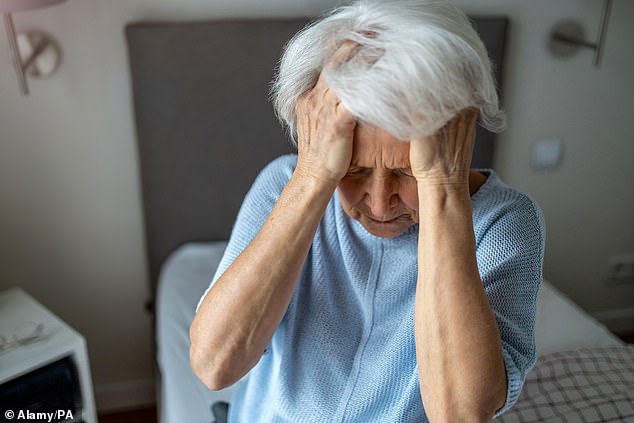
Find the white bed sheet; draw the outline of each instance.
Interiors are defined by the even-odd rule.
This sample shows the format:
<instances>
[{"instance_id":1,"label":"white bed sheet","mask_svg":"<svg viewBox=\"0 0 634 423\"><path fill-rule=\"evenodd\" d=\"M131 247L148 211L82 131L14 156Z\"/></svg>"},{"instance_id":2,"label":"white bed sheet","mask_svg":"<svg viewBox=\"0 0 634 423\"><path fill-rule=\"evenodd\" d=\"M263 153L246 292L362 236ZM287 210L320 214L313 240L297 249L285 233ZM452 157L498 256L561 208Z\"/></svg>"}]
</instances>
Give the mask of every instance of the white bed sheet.
<instances>
[{"instance_id":1,"label":"white bed sheet","mask_svg":"<svg viewBox=\"0 0 634 423\"><path fill-rule=\"evenodd\" d=\"M157 297L157 323L156 327L157 349L157 357L160 373L160 395L158 399L160 422L165 423L199 422L210 423L214 421L211 410L211 405L217 401L229 401L236 387L216 392L208 390L191 369L189 359L189 328L193 319L197 303L209 284L226 246L225 242L186 244L172 253L163 266L159 278Z\"/></svg>"},{"instance_id":2,"label":"white bed sheet","mask_svg":"<svg viewBox=\"0 0 634 423\"><path fill-rule=\"evenodd\" d=\"M161 423L189 421L212 422L213 418L210 409L213 402L221 400L228 401L236 387L218 392L209 391L194 375L189 365L189 329L198 301L208 286L226 246L225 242L186 244L175 251L164 264L159 280L157 299L157 356L162 378L160 404ZM579 307L550 283L545 281L540 289L537 306L536 331L536 344L539 355L586 346L622 346L622 341L612 334L602 325Z\"/></svg>"},{"instance_id":3,"label":"white bed sheet","mask_svg":"<svg viewBox=\"0 0 634 423\"><path fill-rule=\"evenodd\" d=\"M596 346L606 347L624 345L623 341L610 332L607 328L583 310L569 298L547 281L544 281L539 292L537 304L536 331L535 336L538 355L542 355L574 348Z\"/></svg>"}]
</instances>

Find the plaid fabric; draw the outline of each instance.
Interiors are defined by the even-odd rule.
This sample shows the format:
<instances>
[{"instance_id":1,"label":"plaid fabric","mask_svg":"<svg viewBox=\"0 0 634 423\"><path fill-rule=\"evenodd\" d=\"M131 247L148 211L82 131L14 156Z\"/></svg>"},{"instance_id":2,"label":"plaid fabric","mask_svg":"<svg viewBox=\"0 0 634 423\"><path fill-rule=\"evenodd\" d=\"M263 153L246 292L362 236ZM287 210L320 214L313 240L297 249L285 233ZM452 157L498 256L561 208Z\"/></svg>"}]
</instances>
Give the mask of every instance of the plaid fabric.
<instances>
[{"instance_id":1,"label":"plaid fabric","mask_svg":"<svg viewBox=\"0 0 634 423\"><path fill-rule=\"evenodd\" d=\"M496 422L511 423L546 422L550 423L561 422L599 423L612 422L634 422L634 344L615 347L592 347L549 354L539 358L535 367L527 377L519 400L511 411L497 419Z\"/></svg>"}]
</instances>

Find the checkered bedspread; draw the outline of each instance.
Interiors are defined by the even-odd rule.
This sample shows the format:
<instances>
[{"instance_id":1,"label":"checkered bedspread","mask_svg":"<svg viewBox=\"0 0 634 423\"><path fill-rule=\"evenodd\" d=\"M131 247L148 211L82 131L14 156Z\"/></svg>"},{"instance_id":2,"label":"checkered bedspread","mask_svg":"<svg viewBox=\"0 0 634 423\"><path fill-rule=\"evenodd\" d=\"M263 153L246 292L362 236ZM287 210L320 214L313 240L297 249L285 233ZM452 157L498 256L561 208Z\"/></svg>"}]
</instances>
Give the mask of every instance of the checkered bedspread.
<instances>
[{"instance_id":1,"label":"checkered bedspread","mask_svg":"<svg viewBox=\"0 0 634 423\"><path fill-rule=\"evenodd\" d=\"M539 358L535 367L527 377L521 396L513 409L495 421L504 423L529 422L546 422L550 423L565 422L603 423L608 422L634 422L634 345L625 345L618 347L603 347L585 348L549 354Z\"/></svg>"}]
</instances>

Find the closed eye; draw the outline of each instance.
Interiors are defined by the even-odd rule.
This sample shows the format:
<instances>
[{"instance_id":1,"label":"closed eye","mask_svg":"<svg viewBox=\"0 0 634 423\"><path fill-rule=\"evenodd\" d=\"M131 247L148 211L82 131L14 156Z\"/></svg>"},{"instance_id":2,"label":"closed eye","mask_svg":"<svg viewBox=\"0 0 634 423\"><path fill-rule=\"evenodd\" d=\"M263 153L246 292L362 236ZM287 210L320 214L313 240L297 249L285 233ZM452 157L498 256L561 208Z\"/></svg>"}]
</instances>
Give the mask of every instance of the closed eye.
<instances>
[{"instance_id":1,"label":"closed eye","mask_svg":"<svg viewBox=\"0 0 634 423\"><path fill-rule=\"evenodd\" d=\"M413 174L410 168L397 168L399 169L394 169L393 171L396 175L403 176L413 176Z\"/></svg>"},{"instance_id":2,"label":"closed eye","mask_svg":"<svg viewBox=\"0 0 634 423\"><path fill-rule=\"evenodd\" d=\"M372 168L368 168L353 166L348 169L347 175L351 176L358 175L366 175L372 172Z\"/></svg>"}]
</instances>

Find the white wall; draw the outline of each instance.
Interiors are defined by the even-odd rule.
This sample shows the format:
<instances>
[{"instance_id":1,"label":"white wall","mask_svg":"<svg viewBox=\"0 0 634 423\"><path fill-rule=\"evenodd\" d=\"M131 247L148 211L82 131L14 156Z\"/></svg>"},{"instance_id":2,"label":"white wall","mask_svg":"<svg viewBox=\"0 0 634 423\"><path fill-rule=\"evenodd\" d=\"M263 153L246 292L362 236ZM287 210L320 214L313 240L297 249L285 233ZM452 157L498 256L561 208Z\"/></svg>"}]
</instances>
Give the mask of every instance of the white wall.
<instances>
[{"instance_id":1,"label":"white wall","mask_svg":"<svg viewBox=\"0 0 634 423\"><path fill-rule=\"evenodd\" d=\"M634 120L630 117L634 110L634 1L614 0L601 67L597 69L592 64L592 51L582 51L576 57L564 60L553 57L546 47L551 29L560 19L573 18L584 25L588 39L594 40L598 28L602 2L594 0L570 0L553 2L545 1L528 2L512 1L501 7L491 7L492 1L487 2L487 10L503 10L512 17L507 73L505 80L505 105L509 114L509 128L499 139L495 166L507 182L520 188L534 196L544 209L547 223L547 242L544 275L588 311L594 313L615 329L634 330L634 280L630 279L624 284L608 283L608 260L610 256L634 252ZM564 159L560 167L551 171L534 171L530 165L531 148L536 140L558 138L564 142ZM613 316L623 318L612 321Z\"/></svg>"},{"instance_id":2,"label":"white wall","mask_svg":"<svg viewBox=\"0 0 634 423\"><path fill-rule=\"evenodd\" d=\"M0 36L0 288L20 285L87 337L98 404L101 410L152 401L152 354L150 342L150 318L142 309L148 291L135 139L123 25L128 22L147 19L181 20L238 17L313 15L337 2L333 0L215 1L191 0L176 2L165 0L70 0L59 6L15 15L17 29L43 29L61 42L65 57L61 69L48 81L31 81L31 96L21 98L9 59L6 37ZM512 17L505 85L505 105L509 114L509 130L500 136L496 159L498 171L507 182L533 195L545 210L548 228L545 276L590 312L618 311L632 319L634 285L606 285L606 263L611 254L634 252L634 165L634 120L629 116L634 110L634 24L634 1L616 0L608 33L603 65L595 70L589 51L565 61L552 57L545 47L549 31L558 19L572 17L582 22L591 38L597 31L601 2L594 0L525 1L515 0L462 0L457 3L473 13L502 13ZM565 143L565 159L559 168L546 172L533 171L528 163L533 141L554 136Z\"/></svg>"}]
</instances>

